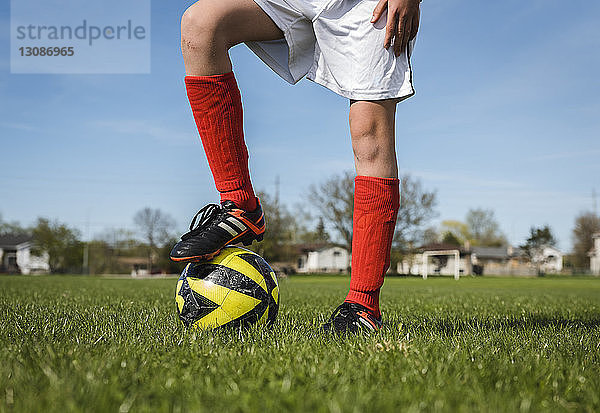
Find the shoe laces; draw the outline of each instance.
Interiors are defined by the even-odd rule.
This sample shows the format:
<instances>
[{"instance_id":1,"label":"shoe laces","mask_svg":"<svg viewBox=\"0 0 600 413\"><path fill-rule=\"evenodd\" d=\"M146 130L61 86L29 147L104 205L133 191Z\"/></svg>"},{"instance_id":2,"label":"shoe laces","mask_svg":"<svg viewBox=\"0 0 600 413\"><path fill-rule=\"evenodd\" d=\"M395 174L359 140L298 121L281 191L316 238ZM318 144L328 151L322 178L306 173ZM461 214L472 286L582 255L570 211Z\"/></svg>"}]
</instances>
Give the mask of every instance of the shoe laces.
<instances>
[{"instance_id":1,"label":"shoe laces","mask_svg":"<svg viewBox=\"0 0 600 413\"><path fill-rule=\"evenodd\" d=\"M351 319L353 321L357 321L359 317L356 310L354 311L352 303L344 302L338 306L334 311L330 317L330 323L336 318L338 314L342 317L347 319Z\"/></svg>"},{"instance_id":2,"label":"shoe laces","mask_svg":"<svg viewBox=\"0 0 600 413\"><path fill-rule=\"evenodd\" d=\"M198 211L193 218L190 225L190 231L182 236L182 240L184 240L190 236L196 234L200 230L206 227L220 214L223 209L221 205L211 203L207 205Z\"/></svg>"}]
</instances>

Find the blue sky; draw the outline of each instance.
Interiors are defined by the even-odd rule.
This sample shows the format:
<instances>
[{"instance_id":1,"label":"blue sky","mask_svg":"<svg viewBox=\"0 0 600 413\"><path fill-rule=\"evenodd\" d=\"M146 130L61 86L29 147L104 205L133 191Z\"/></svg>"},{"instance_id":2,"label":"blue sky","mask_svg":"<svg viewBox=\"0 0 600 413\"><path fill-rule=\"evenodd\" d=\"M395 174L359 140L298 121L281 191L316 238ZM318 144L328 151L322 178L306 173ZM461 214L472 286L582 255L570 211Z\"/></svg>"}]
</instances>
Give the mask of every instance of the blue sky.
<instances>
[{"instance_id":1,"label":"blue sky","mask_svg":"<svg viewBox=\"0 0 600 413\"><path fill-rule=\"evenodd\" d=\"M463 219L469 208L493 208L504 232L513 244L523 243L530 226L551 225L563 250L570 250L573 220L580 211L592 209L592 188L600 189L600 2L575 0L569 3L547 0L489 2L448 0L423 0L421 28L412 61L417 95L399 105L397 120L397 147L400 169L422 179L425 188L438 190L438 222L445 219ZM91 236L107 228L133 228L132 216L145 205L161 209L175 217L178 231L184 231L197 209L218 199L185 95L183 65L179 49L179 18L190 2L156 1L152 3L152 52L151 75L10 75L9 47L10 18L8 1L0 5L0 212L4 219L29 225L39 216L54 218L84 230L88 221ZM245 128L254 187L273 192L276 174L281 178L281 200L290 206L302 201L309 185L354 166L347 124L348 101L305 79L294 87L280 80L242 44L230 52L245 105Z\"/></svg>"}]
</instances>

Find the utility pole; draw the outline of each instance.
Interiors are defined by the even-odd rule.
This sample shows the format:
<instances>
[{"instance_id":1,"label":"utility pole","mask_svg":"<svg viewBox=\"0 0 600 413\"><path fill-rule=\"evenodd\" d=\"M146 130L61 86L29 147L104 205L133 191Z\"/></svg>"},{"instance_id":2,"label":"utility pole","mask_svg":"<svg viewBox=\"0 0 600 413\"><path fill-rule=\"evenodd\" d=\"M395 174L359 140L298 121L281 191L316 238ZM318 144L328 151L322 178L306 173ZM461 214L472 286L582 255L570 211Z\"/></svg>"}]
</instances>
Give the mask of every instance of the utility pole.
<instances>
[{"instance_id":1,"label":"utility pole","mask_svg":"<svg viewBox=\"0 0 600 413\"><path fill-rule=\"evenodd\" d=\"M276 175L275 180L275 212L276 216L277 228L279 228L280 220L280 214L279 195L280 179L279 175Z\"/></svg>"},{"instance_id":2,"label":"utility pole","mask_svg":"<svg viewBox=\"0 0 600 413\"><path fill-rule=\"evenodd\" d=\"M89 240L90 242L89 229L90 225L89 210L86 215L86 239L84 243L83 259L82 270L83 274L88 275L89 275Z\"/></svg>"},{"instance_id":3,"label":"utility pole","mask_svg":"<svg viewBox=\"0 0 600 413\"><path fill-rule=\"evenodd\" d=\"M279 194L280 180L280 176L278 175L276 175L275 180L275 204L277 208L277 212L279 209Z\"/></svg>"},{"instance_id":4,"label":"utility pole","mask_svg":"<svg viewBox=\"0 0 600 413\"><path fill-rule=\"evenodd\" d=\"M593 211L595 216L600 216L598 215L597 200L597 195L594 187L592 190L592 203Z\"/></svg>"}]
</instances>

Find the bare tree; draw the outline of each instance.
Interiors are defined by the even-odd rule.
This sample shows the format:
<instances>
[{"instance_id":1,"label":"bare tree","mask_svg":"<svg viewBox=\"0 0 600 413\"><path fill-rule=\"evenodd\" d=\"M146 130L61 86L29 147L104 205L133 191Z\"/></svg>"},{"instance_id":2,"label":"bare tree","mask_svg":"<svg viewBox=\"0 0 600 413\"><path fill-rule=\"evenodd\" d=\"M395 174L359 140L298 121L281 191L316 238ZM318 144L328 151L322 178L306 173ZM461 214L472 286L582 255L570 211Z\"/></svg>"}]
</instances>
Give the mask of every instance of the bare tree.
<instances>
[{"instance_id":1,"label":"bare tree","mask_svg":"<svg viewBox=\"0 0 600 413\"><path fill-rule=\"evenodd\" d=\"M582 212L575 218L575 226L573 229L573 242L574 246L573 251L573 264L575 268L585 269L589 268L590 261L588 255L593 246L592 235L597 232L600 232L600 217L593 212Z\"/></svg>"},{"instance_id":2,"label":"bare tree","mask_svg":"<svg viewBox=\"0 0 600 413\"><path fill-rule=\"evenodd\" d=\"M441 228L442 238L445 242L454 243L458 242L461 245L465 245L468 241L471 245L482 246L501 246L507 244L507 240L505 236L501 231L493 210L479 209L471 209L466 213L465 222L454 220L446 220L441 223Z\"/></svg>"},{"instance_id":3,"label":"bare tree","mask_svg":"<svg viewBox=\"0 0 600 413\"><path fill-rule=\"evenodd\" d=\"M443 238L446 234L440 234L435 226L429 226L423 230L422 237L422 243L425 245L429 244L438 243L442 237L442 241L443 243Z\"/></svg>"},{"instance_id":4,"label":"bare tree","mask_svg":"<svg viewBox=\"0 0 600 413\"><path fill-rule=\"evenodd\" d=\"M435 210L437 202L435 191L428 191L424 190L420 180L418 178L414 178L409 174L404 174L401 178L401 198L394 238L395 245L402 251L410 251L415 248L417 244L422 242L425 234L425 225L438 214Z\"/></svg>"},{"instance_id":5,"label":"bare tree","mask_svg":"<svg viewBox=\"0 0 600 413\"><path fill-rule=\"evenodd\" d=\"M312 185L309 190L309 199L318 210L323 219L333 227L350 252L352 244L352 232L354 197L354 174L348 171L340 175L334 175L319 185ZM404 250L414 247L423 237L425 224L435 215L436 193L423 190L420 180L406 174L401 177L401 203L398 215L394 240L396 246Z\"/></svg>"},{"instance_id":6,"label":"bare tree","mask_svg":"<svg viewBox=\"0 0 600 413\"><path fill-rule=\"evenodd\" d=\"M139 245L139 240L137 240L135 236L135 232L131 230L120 228L105 228L102 232L96 235L95 238L97 241L101 241L114 248L119 249L123 249L132 248Z\"/></svg>"},{"instance_id":7,"label":"bare tree","mask_svg":"<svg viewBox=\"0 0 600 413\"><path fill-rule=\"evenodd\" d=\"M471 242L475 245L490 246L500 246L507 243L506 237L502 233L495 217L494 211L490 209L470 209L467 213L465 221L471 238Z\"/></svg>"},{"instance_id":8,"label":"bare tree","mask_svg":"<svg viewBox=\"0 0 600 413\"><path fill-rule=\"evenodd\" d=\"M316 207L319 212L321 217L333 227L350 252L352 244L352 232L354 197L354 173L347 171L339 175L334 175L317 186L313 184L309 189L308 197L312 204Z\"/></svg>"},{"instance_id":9,"label":"bare tree","mask_svg":"<svg viewBox=\"0 0 600 413\"><path fill-rule=\"evenodd\" d=\"M174 221L171 216L163 212L159 209L154 209L147 207L135 213L134 219L134 223L142 236L148 245L148 272L152 271L153 255L160 244L161 246L171 238L171 233L174 226Z\"/></svg>"}]
</instances>

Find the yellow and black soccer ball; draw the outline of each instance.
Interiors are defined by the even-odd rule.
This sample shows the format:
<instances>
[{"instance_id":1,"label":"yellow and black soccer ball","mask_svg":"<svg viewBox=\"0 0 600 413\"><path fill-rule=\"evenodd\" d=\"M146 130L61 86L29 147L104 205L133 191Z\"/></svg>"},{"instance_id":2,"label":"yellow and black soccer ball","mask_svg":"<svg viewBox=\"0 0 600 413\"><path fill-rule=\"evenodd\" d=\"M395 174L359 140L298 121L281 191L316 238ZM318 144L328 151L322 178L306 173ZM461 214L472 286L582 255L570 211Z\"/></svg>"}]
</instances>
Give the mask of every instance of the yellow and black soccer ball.
<instances>
[{"instance_id":1,"label":"yellow and black soccer ball","mask_svg":"<svg viewBox=\"0 0 600 413\"><path fill-rule=\"evenodd\" d=\"M208 330L223 327L247 327L256 323L272 324L277 316L279 304L279 289L276 275L267 262L259 255L247 249L227 246L211 260L186 265L177 283L175 298L179 317L186 326L203 330Z\"/></svg>"}]
</instances>

